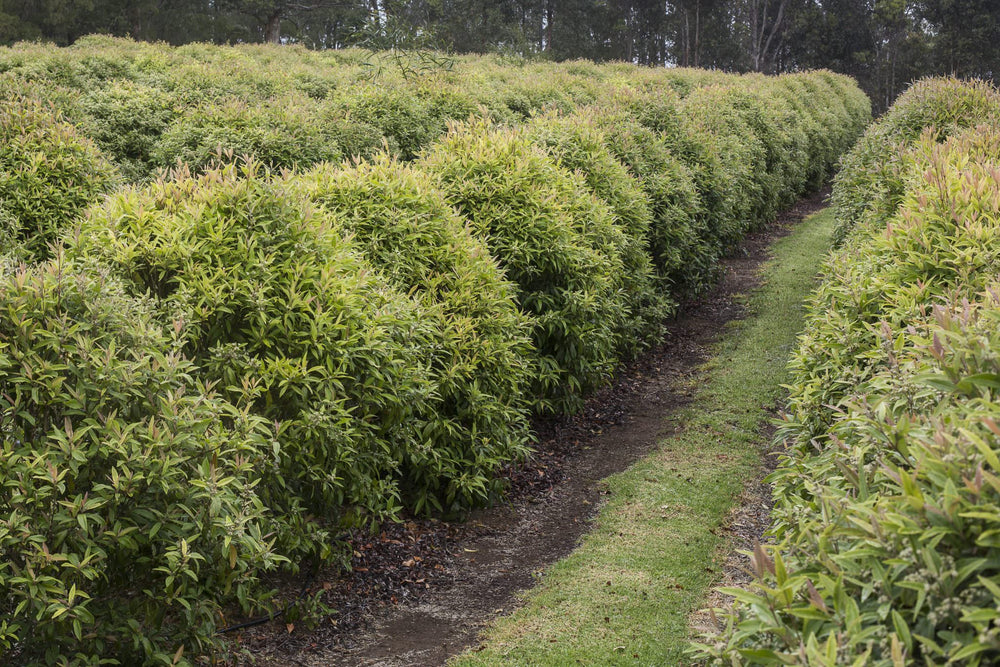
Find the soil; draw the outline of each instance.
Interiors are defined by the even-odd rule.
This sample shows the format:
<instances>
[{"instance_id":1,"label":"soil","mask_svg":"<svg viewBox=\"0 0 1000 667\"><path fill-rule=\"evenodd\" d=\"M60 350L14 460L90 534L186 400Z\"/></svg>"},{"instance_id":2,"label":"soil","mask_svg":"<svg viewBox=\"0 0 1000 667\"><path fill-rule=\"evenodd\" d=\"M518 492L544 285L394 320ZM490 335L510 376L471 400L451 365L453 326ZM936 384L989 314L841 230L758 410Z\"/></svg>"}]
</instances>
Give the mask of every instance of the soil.
<instances>
[{"instance_id":1,"label":"soil","mask_svg":"<svg viewBox=\"0 0 1000 667\"><path fill-rule=\"evenodd\" d=\"M351 572L329 570L305 582L309 593L322 591L323 602L337 612L310 628L284 618L244 630L235 637L240 647L260 665L442 666L443 662L475 644L480 630L494 618L516 609L518 593L532 586L540 571L571 552L594 519L607 492L601 481L644 457L672 428L668 417L692 400L694 381L714 342L729 322L743 317L745 299L759 283L759 269L773 242L806 216L823 207L826 190L798 202L767 229L749 236L723 264L720 280L713 290L682 306L663 343L620 369L610 386L591 397L580 415L536 424L537 446L529 462L506 471L512 489L504 504L474 513L461 524L424 519L385 525L379 533L353 535ZM759 539L768 521L770 492L760 482L748 489L743 502L727 524L742 548ZM745 564L737 556L727 559L723 578L728 582L738 581ZM288 593L292 598L299 588L289 582Z\"/></svg>"}]
</instances>

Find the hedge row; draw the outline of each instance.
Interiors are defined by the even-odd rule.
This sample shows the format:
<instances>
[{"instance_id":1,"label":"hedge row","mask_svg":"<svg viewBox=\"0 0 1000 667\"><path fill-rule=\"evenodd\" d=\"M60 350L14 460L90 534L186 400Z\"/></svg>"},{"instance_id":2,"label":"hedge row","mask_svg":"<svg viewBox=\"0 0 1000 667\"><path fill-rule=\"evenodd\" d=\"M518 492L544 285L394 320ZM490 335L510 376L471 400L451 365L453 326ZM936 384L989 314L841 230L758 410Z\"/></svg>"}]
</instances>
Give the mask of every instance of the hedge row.
<instances>
[{"instance_id":1,"label":"hedge row","mask_svg":"<svg viewBox=\"0 0 1000 667\"><path fill-rule=\"evenodd\" d=\"M519 124L541 113L555 111L567 114L588 106L604 107L623 94L638 100L670 93L671 103L703 87L733 85L731 75L695 70L645 70L621 64L514 62L498 57L460 56L441 58L437 68L414 70L405 55L392 59L357 50L315 52L292 46L282 50L246 45L229 49L197 44L173 48L92 35L63 50L27 42L0 51L0 74L21 84L44 84L44 95L101 147L130 180L146 180L181 161L198 170L214 165L220 152L249 153L271 168L289 168L354 156L369 157L385 145L396 156L408 161L446 132L448 121L466 121L471 115L507 125ZM790 84L792 94L825 95L802 83ZM809 114L830 113L828 108L810 104ZM848 127L822 133L824 137L854 130ZM866 104L853 90L854 104ZM843 86L833 79L822 85Z\"/></svg>"},{"instance_id":2,"label":"hedge row","mask_svg":"<svg viewBox=\"0 0 1000 667\"><path fill-rule=\"evenodd\" d=\"M460 59L453 70L399 80L398 88L364 82L358 54L260 48L164 47L90 37L67 51L26 45L0 51L4 84L26 91L0 117L32 152L5 168L0 198L12 227L0 276L0 373L6 433L0 524L0 656L31 662L63 656L84 664L109 655L127 664L167 663L218 650L216 631L233 615L268 607L266 573L342 556L337 536L347 528L398 517L402 511L456 515L500 497L500 468L526 454L532 413L574 411L623 358L656 340L679 299L710 284L718 256L828 171L864 123L864 96L847 79L823 72L770 78L576 64L503 67L490 60ZM19 186L29 181L60 195L43 201ZM184 163L149 180L147 166L179 159ZM348 145L371 158L340 163ZM15 204L35 200L39 225ZM114 154L112 168L93 142Z\"/></svg>"},{"instance_id":3,"label":"hedge row","mask_svg":"<svg viewBox=\"0 0 1000 667\"><path fill-rule=\"evenodd\" d=\"M916 83L846 157L835 191L844 243L825 268L826 278L811 300L807 327L792 362L791 400L779 434L789 450L773 477L776 503L771 530L776 544L756 550L752 559L759 579L751 591L733 591L738 603L726 634L703 653L727 662L824 665L995 664L1000 658L1000 407L1000 193L1000 93L980 82L933 79Z\"/></svg>"}]
</instances>

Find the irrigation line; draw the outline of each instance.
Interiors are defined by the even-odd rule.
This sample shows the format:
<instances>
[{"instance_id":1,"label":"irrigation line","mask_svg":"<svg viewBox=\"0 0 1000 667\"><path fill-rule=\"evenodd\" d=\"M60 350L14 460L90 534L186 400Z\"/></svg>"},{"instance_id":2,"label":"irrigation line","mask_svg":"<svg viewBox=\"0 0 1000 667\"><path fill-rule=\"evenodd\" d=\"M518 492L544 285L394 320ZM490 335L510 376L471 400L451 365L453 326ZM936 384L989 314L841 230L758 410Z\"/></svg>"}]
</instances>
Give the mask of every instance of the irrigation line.
<instances>
[{"instance_id":1,"label":"irrigation line","mask_svg":"<svg viewBox=\"0 0 1000 667\"><path fill-rule=\"evenodd\" d=\"M218 630L215 634L220 635L251 627L253 627L267 623L281 617L293 606L301 601L309 591L312 584L316 579L319 568L317 565L309 577L303 584L301 591L296 598L285 604L283 608L268 615L264 616Z\"/></svg>"}]
</instances>

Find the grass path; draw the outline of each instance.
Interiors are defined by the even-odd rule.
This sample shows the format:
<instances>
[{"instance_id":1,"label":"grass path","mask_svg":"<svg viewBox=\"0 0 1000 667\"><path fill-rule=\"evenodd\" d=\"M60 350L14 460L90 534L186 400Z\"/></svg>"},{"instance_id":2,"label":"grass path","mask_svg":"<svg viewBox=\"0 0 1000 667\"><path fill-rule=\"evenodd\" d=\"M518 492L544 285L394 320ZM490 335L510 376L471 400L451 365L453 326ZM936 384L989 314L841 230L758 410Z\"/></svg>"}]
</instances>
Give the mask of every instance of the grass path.
<instances>
[{"instance_id":1,"label":"grass path","mask_svg":"<svg viewBox=\"0 0 1000 667\"><path fill-rule=\"evenodd\" d=\"M697 397L689 407L671 416L677 431L662 442L658 450L623 473L608 478L609 499L592 530L572 554L546 571L519 611L494 623L482 648L456 658L450 665L684 665L690 614L700 606L718 577L716 559L729 546L717 528L724 522L746 484L760 473L764 429L772 409L782 396L786 360L802 324L802 302L812 288L819 261L830 246L833 217L828 209L805 220L773 246L773 259L764 266L762 287L748 301L749 316L724 335L703 373L697 376Z\"/></svg>"}]
</instances>

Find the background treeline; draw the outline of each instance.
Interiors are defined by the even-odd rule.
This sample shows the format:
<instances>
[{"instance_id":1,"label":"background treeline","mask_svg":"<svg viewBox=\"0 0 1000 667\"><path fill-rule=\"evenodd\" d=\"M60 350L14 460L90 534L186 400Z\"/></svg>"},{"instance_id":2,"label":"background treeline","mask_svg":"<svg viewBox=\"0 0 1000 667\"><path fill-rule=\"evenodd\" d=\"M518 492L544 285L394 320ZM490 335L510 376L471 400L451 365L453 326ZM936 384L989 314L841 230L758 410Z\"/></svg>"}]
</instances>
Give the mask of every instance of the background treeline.
<instances>
[{"instance_id":1,"label":"background treeline","mask_svg":"<svg viewBox=\"0 0 1000 667\"><path fill-rule=\"evenodd\" d=\"M4 0L0 2L0 43L39 38L66 46L85 34L99 33L180 44L198 41L220 43L293 41L315 48L369 47L374 49L423 47L455 53L498 52L555 59L615 60L654 65L671 64L768 73L824 68L854 76L881 111L911 80L933 73L992 79L1000 69L1000 6L992 0L323 0Z\"/></svg>"},{"instance_id":2,"label":"background treeline","mask_svg":"<svg viewBox=\"0 0 1000 667\"><path fill-rule=\"evenodd\" d=\"M170 47L102 36L81 38L69 49L23 43L0 53L0 247L0 662L93 664L110 656L125 664L177 664L222 649L218 629L240 615L276 608L269 578L345 555L344 531L412 514L458 515L503 496L502 467L527 455L532 414L573 412L620 362L658 339L680 298L712 283L720 256L804 191L821 184L870 119L870 101L849 78L826 71L770 76L586 63L504 65L496 57L459 57L450 69L420 70L420 55L381 54L385 70L373 86L368 55L361 50L313 51L294 46Z\"/></svg>"},{"instance_id":3,"label":"background treeline","mask_svg":"<svg viewBox=\"0 0 1000 667\"><path fill-rule=\"evenodd\" d=\"M752 558L758 580L749 591L733 590L738 607L721 639L704 653L716 657L714 664L818 665L995 664L1000 660L1000 424L1000 283L1000 198L997 190L1000 149L1000 93L989 84L928 78L910 88L845 158L833 190L841 247L826 264L824 281L812 297L806 328L793 359L789 408L778 434L789 450L773 477L775 501L771 530L775 545L756 548Z\"/></svg>"}]
</instances>

